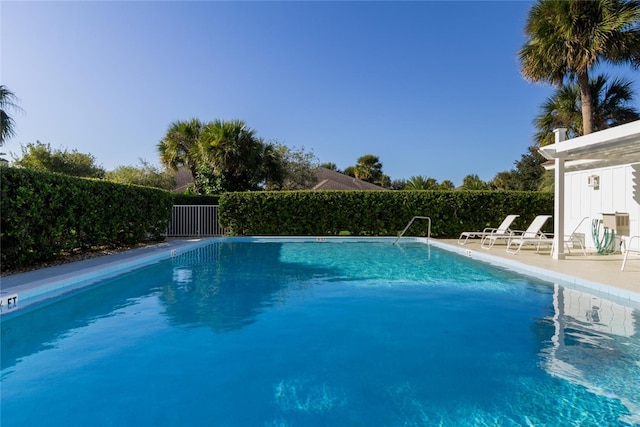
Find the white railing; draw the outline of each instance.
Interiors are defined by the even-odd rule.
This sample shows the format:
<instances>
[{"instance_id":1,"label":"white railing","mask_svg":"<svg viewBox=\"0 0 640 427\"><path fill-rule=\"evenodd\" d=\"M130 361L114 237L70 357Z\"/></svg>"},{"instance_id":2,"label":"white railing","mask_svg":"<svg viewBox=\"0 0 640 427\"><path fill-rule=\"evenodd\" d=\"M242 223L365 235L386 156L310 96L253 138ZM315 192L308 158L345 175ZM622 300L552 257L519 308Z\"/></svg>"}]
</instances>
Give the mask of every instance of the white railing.
<instances>
[{"instance_id":1,"label":"white railing","mask_svg":"<svg viewBox=\"0 0 640 427\"><path fill-rule=\"evenodd\" d=\"M394 244L396 244L400 238L401 238L414 222L417 219L428 220L427 242L428 243L430 238L431 230L431 218L426 216L414 216L393 243Z\"/></svg>"},{"instance_id":2,"label":"white railing","mask_svg":"<svg viewBox=\"0 0 640 427\"><path fill-rule=\"evenodd\" d=\"M172 217L167 232L167 237L189 237L222 236L226 234L228 230L220 226L218 220L218 205L174 205L172 209Z\"/></svg>"}]
</instances>

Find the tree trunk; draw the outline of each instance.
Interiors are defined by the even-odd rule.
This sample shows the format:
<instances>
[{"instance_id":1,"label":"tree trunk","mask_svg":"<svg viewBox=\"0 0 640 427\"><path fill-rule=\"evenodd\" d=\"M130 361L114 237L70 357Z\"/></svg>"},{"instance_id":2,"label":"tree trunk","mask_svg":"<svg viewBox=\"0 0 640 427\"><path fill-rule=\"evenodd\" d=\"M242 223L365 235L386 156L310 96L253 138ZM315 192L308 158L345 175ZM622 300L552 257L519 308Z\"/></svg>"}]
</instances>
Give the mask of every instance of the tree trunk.
<instances>
[{"instance_id":1,"label":"tree trunk","mask_svg":"<svg viewBox=\"0 0 640 427\"><path fill-rule=\"evenodd\" d=\"M588 71L578 74L578 84L580 89L581 101L581 106L583 122L583 136L593 132L593 101L589 83Z\"/></svg>"},{"instance_id":2,"label":"tree trunk","mask_svg":"<svg viewBox=\"0 0 640 427\"><path fill-rule=\"evenodd\" d=\"M193 185L193 189L196 194L200 194L200 186L198 185L197 174L197 167L195 163L193 163L188 165L188 167L191 173L193 179L192 183Z\"/></svg>"}]
</instances>

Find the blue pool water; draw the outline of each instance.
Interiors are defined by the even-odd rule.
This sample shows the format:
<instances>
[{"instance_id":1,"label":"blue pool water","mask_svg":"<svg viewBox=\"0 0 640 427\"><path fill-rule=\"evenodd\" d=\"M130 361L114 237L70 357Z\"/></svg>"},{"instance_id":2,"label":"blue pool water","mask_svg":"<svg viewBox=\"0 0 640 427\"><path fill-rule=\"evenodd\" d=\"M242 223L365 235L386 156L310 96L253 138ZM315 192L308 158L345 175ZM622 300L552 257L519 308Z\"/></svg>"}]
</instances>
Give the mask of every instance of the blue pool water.
<instances>
[{"instance_id":1,"label":"blue pool water","mask_svg":"<svg viewBox=\"0 0 640 427\"><path fill-rule=\"evenodd\" d=\"M640 340L638 311L614 301L522 276L421 244L357 243L252 243L221 241L120 277L1 322L1 426L411 426L640 426Z\"/></svg>"}]
</instances>

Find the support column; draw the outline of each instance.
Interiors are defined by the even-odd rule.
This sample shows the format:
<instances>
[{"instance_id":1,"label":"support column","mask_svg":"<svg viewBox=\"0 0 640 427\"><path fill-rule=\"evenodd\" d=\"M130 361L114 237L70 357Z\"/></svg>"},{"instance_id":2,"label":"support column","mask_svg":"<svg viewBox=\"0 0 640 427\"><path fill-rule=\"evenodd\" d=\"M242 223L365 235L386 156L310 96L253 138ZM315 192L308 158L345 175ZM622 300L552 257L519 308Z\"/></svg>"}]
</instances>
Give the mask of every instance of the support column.
<instances>
[{"instance_id":1,"label":"support column","mask_svg":"<svg viewBox=\"0 0 640 427\"><path fill-rule=\"evenodd\" d=\"M552 253L553 259L561 260L566 258L564 252L565 246L564 232L565 214L565 161L562 155L555 158L554 205L554 241ZM566 136L566 128L553 129L556 144L565 140Z\"/></svg>"}]
</instances>

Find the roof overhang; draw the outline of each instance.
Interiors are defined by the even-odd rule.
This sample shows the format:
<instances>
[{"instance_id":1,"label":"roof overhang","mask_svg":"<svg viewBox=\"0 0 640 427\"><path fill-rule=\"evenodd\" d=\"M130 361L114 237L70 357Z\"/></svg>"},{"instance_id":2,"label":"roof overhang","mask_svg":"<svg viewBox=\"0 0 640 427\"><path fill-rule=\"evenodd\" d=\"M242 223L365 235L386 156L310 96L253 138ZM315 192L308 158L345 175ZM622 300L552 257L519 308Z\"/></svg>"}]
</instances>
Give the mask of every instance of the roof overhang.
<instances>
[{"instance_id":1,"label":"roof overhang","mask_svg":"<svg viewBox=\"0 0 640 427\"><path fill-rule=\"evenodd\" d=\"M565 161L565 172L581 171L620 165L623 164L629 164L640 163L638 160L630 160L618 158L613 158L609 159L589 160L584 159ZM545 170L555 170L555 165L554 161L549 161L542 164Z\"/></svg>"},{"instance_id":2,"label":"roof overhang","mask_svg":"<svg viewBox=\"0 0 640 427\"><path fill-rule=\"evenodd\" d=\"M576 170L640 162L640 120L586 135L539 148L539 152L546 158L550 160L563 159L567 162L568 167L570 162Z\"/></svg>"}]
</instances>

